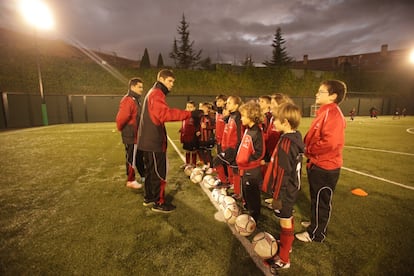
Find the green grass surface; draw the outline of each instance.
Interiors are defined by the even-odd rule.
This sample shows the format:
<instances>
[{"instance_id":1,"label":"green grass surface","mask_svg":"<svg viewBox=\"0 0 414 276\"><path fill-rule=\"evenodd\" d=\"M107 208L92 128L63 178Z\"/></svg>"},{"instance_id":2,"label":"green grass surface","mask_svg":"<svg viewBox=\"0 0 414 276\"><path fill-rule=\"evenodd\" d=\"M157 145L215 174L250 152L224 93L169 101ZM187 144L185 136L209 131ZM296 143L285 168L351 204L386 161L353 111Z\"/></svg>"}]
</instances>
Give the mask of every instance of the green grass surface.
<instances>
[{"instance_id":1,"label":"green grass surface","mask_svg":"<svg viewBox=\"0 0 414 276\"><path fill-rule=\"evenodd\" d=\"M167 195L177 206L176 212L167 215L154 213L142 205L143 192L133 192L125 187L123 146L114 123L62 125L4 132L0 132L0 275L262 275L242 245L232 234L227 225L214 219L215 208L200 187L190 182L178 167L183 163L170 145L169 150L169 171ZM333 210L327 242L306 244L295 240L291 257L291 268L280 275L408 275L414 273L414 264L411 253L414 247L414 190L407 189L379 180L343 170L334 197ZM384 116L375 121L365 117L357 117L355 122L348 122L346 133L346 145L414 154L414 134L409 134L405 129L414 127L414 117L409 117L399 120ZM349 168L413 187L413 172L414 156L351 148L344 148L344 167ZM307 178L303 172L303 188L294 212L296 232L302 231L299 221L309 218L309 196ZM278 223L269 211L263 206L263 216L259 221L257 231L267 231L276 236L279 232ZM168 132L173 140L178 140L178 123L169 123ZM358 187L368 191L368 197L356 197L349 192ZM310 123L310 119L304 119L300 129L304 135Z\"/></svg>"}]
</instances>

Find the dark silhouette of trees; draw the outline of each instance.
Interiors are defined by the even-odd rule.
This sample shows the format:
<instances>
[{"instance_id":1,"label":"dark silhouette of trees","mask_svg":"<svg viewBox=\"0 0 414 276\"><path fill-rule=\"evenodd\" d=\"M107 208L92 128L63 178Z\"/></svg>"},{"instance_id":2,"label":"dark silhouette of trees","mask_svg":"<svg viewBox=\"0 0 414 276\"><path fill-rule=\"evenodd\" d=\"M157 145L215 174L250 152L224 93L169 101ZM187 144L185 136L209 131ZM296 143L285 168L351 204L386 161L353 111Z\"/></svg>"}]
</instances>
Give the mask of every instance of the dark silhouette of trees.
<instances>
[{"instance_id":1,"label":"dark silhouette of trees","mask_svg":"<svg viewBox=\"0 0 414 276\"><path fill-rule=\"evenodd\" d=\"M157 61L157 68L161 68L164 67L164 63L163 58L161 54L162 53L159 53Z\"/></svg>"},{"instance_id":2,"label":"dark silhouette of trees","mask_svg":"<svg viewBox=\"0 0 414 276\"><path fill-rule=\"evenodd\" d=\"M201 49L196 53L193 48L194 44L194 40L190 43L189 35L190 36L189 28L189 24L186 22L184 14L183 15L180 24L177 29L180 39L178 40L174 37L173 49L169 56L174 60L174 63L177 68L181 68L185 69L194 68L199 63L202 51Z\"/></svg>"},{"instance_id":3,"label":"dark silhouette of trees","mask_svg":"<svg viewBox=\"0 0 414 276\"><path fill-rule=\"evenodd\" d=\"M151 67L150 60L147 48L146 47L144 53L140 62L140 68L147 69Z\"/></svg>"},{"instance_id":4,"label":"dark silhouette of trees","mask_svg":"<svg viewBox=\"0 0 414 276\"><path fill-rule=\"evenodd\" d=\"M271 45L273 49L272 54L272 60L263 62L263 64L269 67L273 67L284 66L289 65L293 60L288 54L285 47L284 48L285 39L284 41L282 34L281 29L282 28L278 27L275 34L274 33L274 37L272 45Z\"/></svg>"}]
</instances>

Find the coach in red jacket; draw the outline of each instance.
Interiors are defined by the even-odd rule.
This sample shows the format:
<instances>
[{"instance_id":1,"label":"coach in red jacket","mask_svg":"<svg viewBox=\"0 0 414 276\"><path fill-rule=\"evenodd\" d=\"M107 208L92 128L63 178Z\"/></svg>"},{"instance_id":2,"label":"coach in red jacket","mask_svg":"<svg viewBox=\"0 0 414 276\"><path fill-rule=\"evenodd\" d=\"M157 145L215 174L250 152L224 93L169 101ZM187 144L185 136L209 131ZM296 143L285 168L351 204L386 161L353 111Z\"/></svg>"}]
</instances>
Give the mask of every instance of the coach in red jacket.
<instances>
[{"instance_id":1,"label":"coach in red jacket","mask_svg":"<svg viewBox=\"0 0 414 276\"><path fill-rule=\"evenodd\" d=\"M137 134L139 122L141 106L140 100L143 90L143 81L139 78L132 78L129 82L129 89L127 94L121 99L118 112L116 118L117 129L121 132L122 140L125 146L126 158L126 166L127 182L126 186L131 188L138 189L142 188L142 184L137 182L135 176L135 171L134 167L136 167L141 177L142 182L144 179L144 166L142 152L137 150L136 143L137 145Z\"/></svg>"},{"instance_id":2,"label":"coach in red jacket","mask_svg":"<svg viewBox=\"0 0 414 276\"><path fill-rule=\"evenodd\" d=\"M152 206L152 210L156 212L168 213L175 210L175 206L170 203L165 203L166 171L166 160L167 136L164 123L171 121L182 121L194 115L194 117L200 117L200 112L195 111L191 112L189 111L171 108L167 104L165 98L174 85L175 77L171 70L163 69L158 74L157 81L147 94L144 99L139 128L138 133L138 149L143 151L145 168L144 199L144 206Z\"/></svg>"}]
</instances>

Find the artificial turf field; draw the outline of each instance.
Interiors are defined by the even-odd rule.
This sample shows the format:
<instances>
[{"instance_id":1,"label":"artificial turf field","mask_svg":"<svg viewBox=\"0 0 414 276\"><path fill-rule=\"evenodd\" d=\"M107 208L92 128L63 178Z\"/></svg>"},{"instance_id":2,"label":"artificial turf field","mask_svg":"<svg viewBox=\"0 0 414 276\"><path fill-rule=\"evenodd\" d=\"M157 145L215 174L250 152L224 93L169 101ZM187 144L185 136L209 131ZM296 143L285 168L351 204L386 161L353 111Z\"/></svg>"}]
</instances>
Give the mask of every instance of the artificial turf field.
<instances>
[{"instance_id":1,"label":"artificial turf field","mask_svg":"<svg viewBox=\"0 0 414 276\"><path fill-rule=\"evenodd\" d=\"M199 185L192 183L178 167L183 163L173 147L169 146L169 170L167 196L178 208L171 214L155 213L142 205L143 193L128 190L125 185L123 145L114 123L60 125L0 132L0 275L264 275L226 224L215 220L216 209ZM291 268L280 275L412 275L414 271L412 252L414 248L414 116L395 120L386 116L376 119L358 117L352 122L348 121L344 154L344 167L334 195L332 215L326 242L305 244L295 240L291 257ZM295 209L295 232L303 231L299 221L309 219L309 196L306 172L303 171L302 190ZM258 231L267 231L277 237L279 230L278 223L263 202L263 215L254 234L248 240ZM170 138L177 143L179 123L169 123L167 127ZM368 192L368 197L360 197L350 194L353 188L361 188ZM309 126L311 118L304 118L300 129L303 135Z\"/></svg>"}]
</instances>

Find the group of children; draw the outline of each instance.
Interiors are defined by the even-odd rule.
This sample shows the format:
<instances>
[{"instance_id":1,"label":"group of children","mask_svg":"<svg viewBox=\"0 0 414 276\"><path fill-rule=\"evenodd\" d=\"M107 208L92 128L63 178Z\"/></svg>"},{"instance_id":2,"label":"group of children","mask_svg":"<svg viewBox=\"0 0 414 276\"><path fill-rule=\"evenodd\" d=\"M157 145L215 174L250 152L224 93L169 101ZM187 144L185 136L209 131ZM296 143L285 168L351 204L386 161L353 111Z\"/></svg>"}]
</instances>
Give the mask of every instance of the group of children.
<instances>
[{"instance_id":1,"label":"group of children","mask_svg":"<svg viewBox=\"0 0 414 276\"><path fill-rule=\"evenodd\" d=\"M301 185L301 175L302 161L304 154L308 159L308 174L317 175L317 179L310 180L311 204L311 220L306 231L295 235L300 240L306 242L316 241L321 243L325 237L330 214L332 194L339 176L339 169L342 164L342 156L344 123L342 114L337 106L345 96L346 90L345 84L339 81L322 82L316 97L316 102L323 111L319 112L304 141L298 129L301 118L301 110L289 97L283 94L265 96L243 103L238 96L217 95L215 110L209 103L202 103L199 108L205 113L198 123L192 118L182 121L181 134L181 141L186 152L186 163L196 165L197 154L209 172L215 171L219 182L215 188L233 188L233 198L241 201L242 205L257 222L260 216L261 202L261 191L268 193L271 197L266 201L279 219L281 229L278 255L266 261L272 273L277 274L278 269L291 267L289 256L294 238L293 208ZM187 110L195 109L194 102L187 102ZM217 155L212 159L212 148L217 145ZM336 129L326 137L323 132L331 132L334 124ZM331 137L336 141L330 141Z\"/></svg>"}]
</instances>

